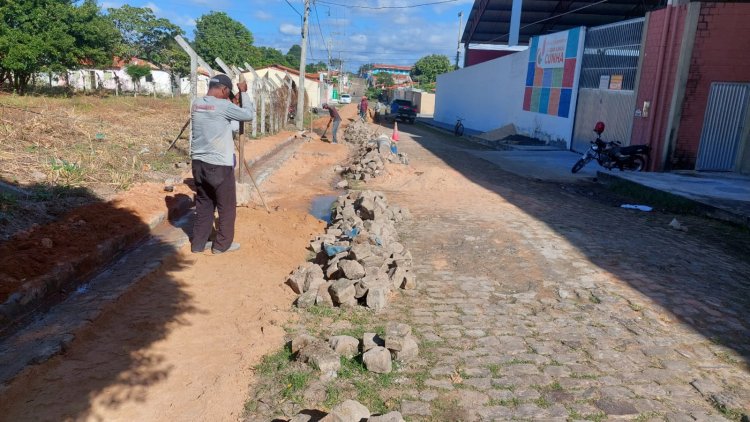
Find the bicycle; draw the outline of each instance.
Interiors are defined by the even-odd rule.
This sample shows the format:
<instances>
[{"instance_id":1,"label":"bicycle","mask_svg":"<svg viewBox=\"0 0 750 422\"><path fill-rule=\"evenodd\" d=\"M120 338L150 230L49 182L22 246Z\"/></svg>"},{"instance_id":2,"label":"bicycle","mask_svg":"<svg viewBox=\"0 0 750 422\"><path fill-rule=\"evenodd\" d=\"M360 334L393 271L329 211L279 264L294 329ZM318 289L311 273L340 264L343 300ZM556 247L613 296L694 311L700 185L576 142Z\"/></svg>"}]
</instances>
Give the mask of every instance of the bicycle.
<instances>
[{"instance_id":1,"label":"bicycle","mask_svg":"<svg viewBox=\"0 0 750 422\"><path fill-rule=\"evenodd\" d=\"M454 127L454 135L459 137L463 135L464 131L464 126L462 123L463 118L457 117L457 119L456 123Z\"/></svg>"}]
</instances>

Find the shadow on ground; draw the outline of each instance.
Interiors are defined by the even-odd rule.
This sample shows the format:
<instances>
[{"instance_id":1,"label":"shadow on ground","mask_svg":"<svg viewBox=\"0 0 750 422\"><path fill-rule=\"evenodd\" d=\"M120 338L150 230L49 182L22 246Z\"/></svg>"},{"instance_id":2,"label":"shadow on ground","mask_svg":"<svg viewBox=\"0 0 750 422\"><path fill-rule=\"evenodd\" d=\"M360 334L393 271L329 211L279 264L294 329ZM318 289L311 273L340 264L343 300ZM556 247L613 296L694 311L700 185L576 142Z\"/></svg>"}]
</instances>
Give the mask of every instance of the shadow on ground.
<instances>
[{"instance_id":1,"label":"shadow on ground","mask_svg":"<svg viewBox=\"0 0 750 422\"><path fill-rule=\"evenodd\" d=\"M19 294L33 298L31 307L24 307L15 315L2 321L6 329L0 337L0 355L6 360L15 353L18 360L30 358L15 345L31 343L28 353L36 353L48 346L60 354L41 364L29 366L7 385L0 385L0 419L19 421L104 420L107 409L145 401L148 387L169 377L172 368L163 356L149 347L165 338L174 325L185 324L184 316L198 311L182 285L169 275L189 264L177 254L173 242L148 237L149 227L131 211L112 202L102 202L85 190L75 194L83 196L87 205L70 209L56 220L27 228L0 245L0 291L6 304ZM27 207L35 206L26 198L4 192L0 210L5 221L21 218ZM112 255L133 249L135 244L148 253L128 253L112 265ZM64 333L63 340L49 340L50 333ZM25 191L35 191L45 187L25 187Z\"/></svg>"},{"instance_id":2,"label":"shadow on ground","mask_svg":"<svg viewBox=\"0 0 750 422\"><path fill-rule=\"evenodd\" d=\"M688 232L677 231L667 226L674 216L660 212L644 213L619 208L620 198L595 184L566 185L534 181L517 176L471 154L485 148L420 126L400 125L400 130L411 135L416 142L473 182L493 192L549 227L587 256L589 261L627 283L673 314L681 323L690 327L711 342L733 349L750 365L750 323L746 315L750 306L750 233L746 229L703 218L684 215L677 218L690 228Z\"/></svg>"}]
</instances>

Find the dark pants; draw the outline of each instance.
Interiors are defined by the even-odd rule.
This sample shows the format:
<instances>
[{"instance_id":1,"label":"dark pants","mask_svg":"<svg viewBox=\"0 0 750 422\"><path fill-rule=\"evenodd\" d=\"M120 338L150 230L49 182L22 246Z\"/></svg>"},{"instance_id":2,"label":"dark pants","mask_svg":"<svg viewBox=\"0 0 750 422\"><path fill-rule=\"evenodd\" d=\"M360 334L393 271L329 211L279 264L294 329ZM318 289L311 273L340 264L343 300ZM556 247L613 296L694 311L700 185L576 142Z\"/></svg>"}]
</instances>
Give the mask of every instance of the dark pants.
<instances>
[{"instance_id":1,"label":"dark pants","mask_svg":"<svg viewBox=\"0 0 750 422\"><path fill-rule=\"evenodd\" d=\"M236 213L236 191L234 169L230 166L221 166L209 164L198 160L192 160L192 171L197 192L196 197L196 209L191 246L192 252L199 252L203 251L212 231L214 219L214 211L218 209L219 218L216 227L216 236L212 248L219 251L225 251L231 246L234 236Z\"/></svg>"},{"instance_id":2,"label":"dark pants","mask_svg":"<svg viewBox=\"0 0 750 422\"><path fill-rule=\"evenodd\" d=\"M339 127L340 121L341 120L334 120L332 126L332 135L333 143L337 143L337 132Z\"/></svg>"}]
</instances>

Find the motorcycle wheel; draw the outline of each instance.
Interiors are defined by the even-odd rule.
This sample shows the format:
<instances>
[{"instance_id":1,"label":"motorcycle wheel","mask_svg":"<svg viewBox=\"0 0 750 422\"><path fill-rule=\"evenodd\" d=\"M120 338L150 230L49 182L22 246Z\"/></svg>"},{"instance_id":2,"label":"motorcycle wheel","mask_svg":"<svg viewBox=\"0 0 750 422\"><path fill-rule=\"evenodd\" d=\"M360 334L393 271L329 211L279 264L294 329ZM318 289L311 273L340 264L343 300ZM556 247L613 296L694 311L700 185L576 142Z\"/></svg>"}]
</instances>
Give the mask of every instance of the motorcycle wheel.
<instances>
[{"instance_id":1,"label":"motorcycle wheel","mask_svg":"<svg viewBox=\"0 0 750 422\"><path fill-rule=\"evenodd\" d=\"M636 155L632 157L632 160L628 169L633 171L638 172L642 171L646 166L646 164L645 160L642 156Z\"/></svg>"},{"instance_id":2,"label":"motorcycle wheel","mask_svg":"<svg viewBox=\"0 0 750 422\"><path fill-rule=\"evenodd\" d=\"M587 161L583 158L581 158L575 163L571 170L572 173L576 173L579 171L586 165Z\"/></svg>"}]
</instances>

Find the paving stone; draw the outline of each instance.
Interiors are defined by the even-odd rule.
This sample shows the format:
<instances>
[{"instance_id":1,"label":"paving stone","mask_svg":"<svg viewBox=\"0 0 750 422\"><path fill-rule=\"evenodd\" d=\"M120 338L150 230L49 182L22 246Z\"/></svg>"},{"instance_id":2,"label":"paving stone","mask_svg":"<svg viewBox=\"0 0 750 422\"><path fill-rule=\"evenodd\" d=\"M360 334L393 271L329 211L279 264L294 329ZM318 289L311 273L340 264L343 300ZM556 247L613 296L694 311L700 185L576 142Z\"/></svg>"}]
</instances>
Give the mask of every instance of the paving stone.
<instances>
[{"instance_id":1,"label":"paving stone","mask_svg":"<svg viewBox=\"0 0 750 422\"><path fill-rule=\"evenodd\" d=\"M464 380L463 383L464 385L473 387L480 390L487 390L492 388L492 383L490 378L470 378Z\"/></svg>"},{"instance_id":2,"label":"paving stone","mask_svg":"<svg viewBox=\"0 0 750 422\"><path fill-rule=\"evenodd\" d=\"M425 381L425 385L431 387L447 390L452 390L455 388L454 387L451 381L445 380L431 379L429 379Z\"/></svg>"},{"instance_id":3,"label":"paving stone","mask_svg":"<svg viewBox=\"0 0 750 422\"><path fill-rule=\"evenodd\" d=\"M403 416L400 412L394 411L386 414L377 416L373 416L368 419L368 422L404 422Z\"/></svg>"},{"instance_id":4,"label":"paving stone","mask_svg":"<svg viewBox=\"0 0 750 422\"><path fill-rule=\"evenodd\" d=\"M419 398L420 400L425 401L432 401L438 398L440 396L439 395L436 391L432 390L426 390L421 392L420 391Z\"/></svg>"},{"instance_id":5,"label":"paving stone","mask_svg":"<svg viewBox=\"0 0 750 422\"><path fill-rule=\"evenodd\" d=\"M407 416L428 416L432 414L431 407L429 403L424 402L420 401L415 401L405 400L401 402L401 411L402 415Z\"/></svg>"},{"instance_id":6,"label":"paving stone","mask_svg":"<svg viewBox=\"0 0 750 422\"><path fill-rule=\"evenodd\" d=\"M353 400L347 400L342 403L334 407L328 415L321 420L321 422L352 422L366 420L370 418L370 412L365 406L358 402Z\"/></svg>"}]
</instances>

